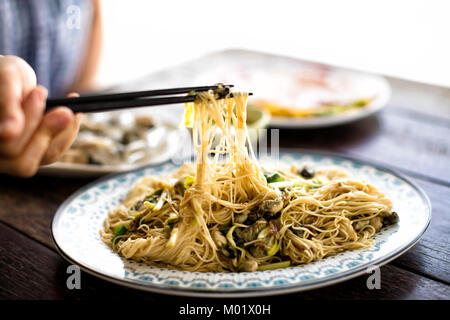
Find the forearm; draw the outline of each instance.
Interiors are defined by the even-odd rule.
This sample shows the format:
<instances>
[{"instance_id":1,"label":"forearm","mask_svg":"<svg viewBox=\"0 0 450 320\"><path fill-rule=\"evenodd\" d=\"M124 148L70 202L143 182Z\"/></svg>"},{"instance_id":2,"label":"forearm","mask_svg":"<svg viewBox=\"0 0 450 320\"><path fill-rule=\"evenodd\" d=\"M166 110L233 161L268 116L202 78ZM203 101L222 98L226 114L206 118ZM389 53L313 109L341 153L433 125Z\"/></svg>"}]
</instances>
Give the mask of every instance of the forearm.
<instances>
[{"instance_id":1,"label":"forearm","mask_svg":"<svg viewBox=\"0 0 450 320\"><path fill-rule=\"evenodd\" d=\"M103 35L102 24L101 7L100 0L94 0L94 7L93 18L91 26L91 30L84 54L83 58L81 60L80 72L77 79L67 91L70 92L83 92L95 90L95 79L100 59Z\"/></svg>"}]
</instances>

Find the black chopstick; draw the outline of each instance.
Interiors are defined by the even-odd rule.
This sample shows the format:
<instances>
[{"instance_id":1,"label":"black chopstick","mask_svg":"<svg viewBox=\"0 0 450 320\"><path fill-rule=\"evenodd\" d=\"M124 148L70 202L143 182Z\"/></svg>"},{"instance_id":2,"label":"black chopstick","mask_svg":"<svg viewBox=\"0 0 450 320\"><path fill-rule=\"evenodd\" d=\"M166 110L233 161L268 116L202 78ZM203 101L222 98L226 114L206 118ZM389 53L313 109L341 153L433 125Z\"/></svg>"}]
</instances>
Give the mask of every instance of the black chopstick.
<instances>
[{"instance_id":1,"label":"black chopstick","mask_svg":"<svg viewBox=\"0 0 450 320\"><path fill-rule=\"evenodd\" d=\"M198 92L218 89L220 87L233 87L233 85L216 85L212 86L207 86L189 87L153 90L122 93L86 96L70 98L63 98L47 99L46 111L50 110L58 106L65 106L76 112L97 112L108 111L126 108L151 106L171 104L191 102L195 100L196 96L189 94L193 92ZM188 95L173 96L177 94L188 94Z\"/></svg>"},{"instance_id":2,"label":"black chopstick","mask_svg":"<svg viewBox=\"0 0 450 320\"><path fill-rule=\"evenodd\" d=\"M196 98L195 94L191 96L152 98L144 99L124 100L93 102L74 104L70 103L70 104L63 105L69 108L75 113L81 112L82 113L112 111L121 109L152 106L173 104L182 103L193 102ZM50 110L56 106L50 108L47 106L46 110Z\"/></svg>"}]
</instances>

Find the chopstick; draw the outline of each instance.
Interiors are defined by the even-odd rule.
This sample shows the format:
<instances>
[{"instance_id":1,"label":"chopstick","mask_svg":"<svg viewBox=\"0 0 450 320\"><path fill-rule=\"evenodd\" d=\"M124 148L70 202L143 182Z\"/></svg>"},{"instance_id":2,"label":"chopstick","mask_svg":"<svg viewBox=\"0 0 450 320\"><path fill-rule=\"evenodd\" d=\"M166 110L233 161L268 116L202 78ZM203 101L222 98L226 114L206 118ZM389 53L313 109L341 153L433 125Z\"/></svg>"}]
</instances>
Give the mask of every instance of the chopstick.
<instances>
[{"instance_id":1,"label":"chopstick","mask_svg":"<svg viewBox=\"0 0 450 320\"><path fill-rule=\"evenodd\" d=\"M229 92L229 88L234 85L216 85L212 86L207 86L189 87L153 90L111 94L85 96L70 98L61 98L47 99L46 108L46 112L58 106L65 106L76 112L99 112L123 109L128 108L150 106L163 105L181 103L192 102L196 99L196 95L191 93L212 90L225 89L225 92ZM226 96L219 94L219 98ZM179 94L185 94L180 96Z\"/></svg>"}]
</instances>

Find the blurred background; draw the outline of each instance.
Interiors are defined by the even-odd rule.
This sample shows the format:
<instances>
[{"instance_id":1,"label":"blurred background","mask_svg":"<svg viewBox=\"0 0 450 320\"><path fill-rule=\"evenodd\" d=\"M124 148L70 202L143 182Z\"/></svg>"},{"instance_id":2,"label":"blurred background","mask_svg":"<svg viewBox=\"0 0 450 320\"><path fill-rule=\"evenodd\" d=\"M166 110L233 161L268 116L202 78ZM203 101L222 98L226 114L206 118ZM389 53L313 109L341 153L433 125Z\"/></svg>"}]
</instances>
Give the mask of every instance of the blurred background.
<instances>
[{"instance_id":1,"label":"blurred background","mask_svg":"<svg viewBox=\"0 0 450 320\"><path fill-rule=\"evenodd\" d=\"M240 0L214 1L200 0L186 1L102 0L104 31L102 58L96 82L102 87L125 82L158 70L182 63L214 51L232 48L244 48L330 64L433 84L450 86L450 42L448 36L450 29L450 5L448 1L431 0L395 1L360 1L354 0L332 1L323 0L313 1L291 1L287 0L267 1L244 1Z\"/></svg>"}]
</instances>

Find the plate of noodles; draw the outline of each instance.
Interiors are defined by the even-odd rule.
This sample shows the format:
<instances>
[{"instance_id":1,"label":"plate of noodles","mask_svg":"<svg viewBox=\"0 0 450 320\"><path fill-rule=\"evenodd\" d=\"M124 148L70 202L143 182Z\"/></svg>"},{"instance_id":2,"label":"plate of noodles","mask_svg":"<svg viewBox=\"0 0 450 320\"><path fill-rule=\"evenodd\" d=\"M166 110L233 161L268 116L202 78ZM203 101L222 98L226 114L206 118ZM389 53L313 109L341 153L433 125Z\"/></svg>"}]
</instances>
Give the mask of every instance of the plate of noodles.
<instances>
[{"instance_id":1,"label":"plate of noodles","mask_svg":"<svg viewBox=\"0 0 450 320\"><path fill-rule=\"evenodd\" d=\"M391 96L390 84L383 77L336 68L327 68L311 68L303 70L294 75L286 73L280 74L272 80L280 85L272 91L265 89L263 97L256 96L250 100L251 104L266 110L272 115L271 125L276 127L299 128L312 128L332 126L347 123L370 116L385 107Z\"/></svg>"},{"instance_id":2,"label":"plate of noodles","mask_svg":"<svg viewBox=\"0 0 450 320\"><path fill-rule=\"evenodd\" d=\"M196 160L192 162L151 165L105 177L90 184L75 193L60 206L52 222L52 236L56 247L63 257L95 276L121 285L154 292L191 296L261 296L312 289L343 281L365 273L369 267L383 265L411 248L425 232L431 220L431 205L425 193L407 179L390 170L352 159L335 155L304 152L280 151L277 157L258 157L250 145L246 122L247 93L234 92L232 97L216 100L213 92L201 94L196 102L186 106L186 124L192 126Z\"/></svg>"}]
</instances>

